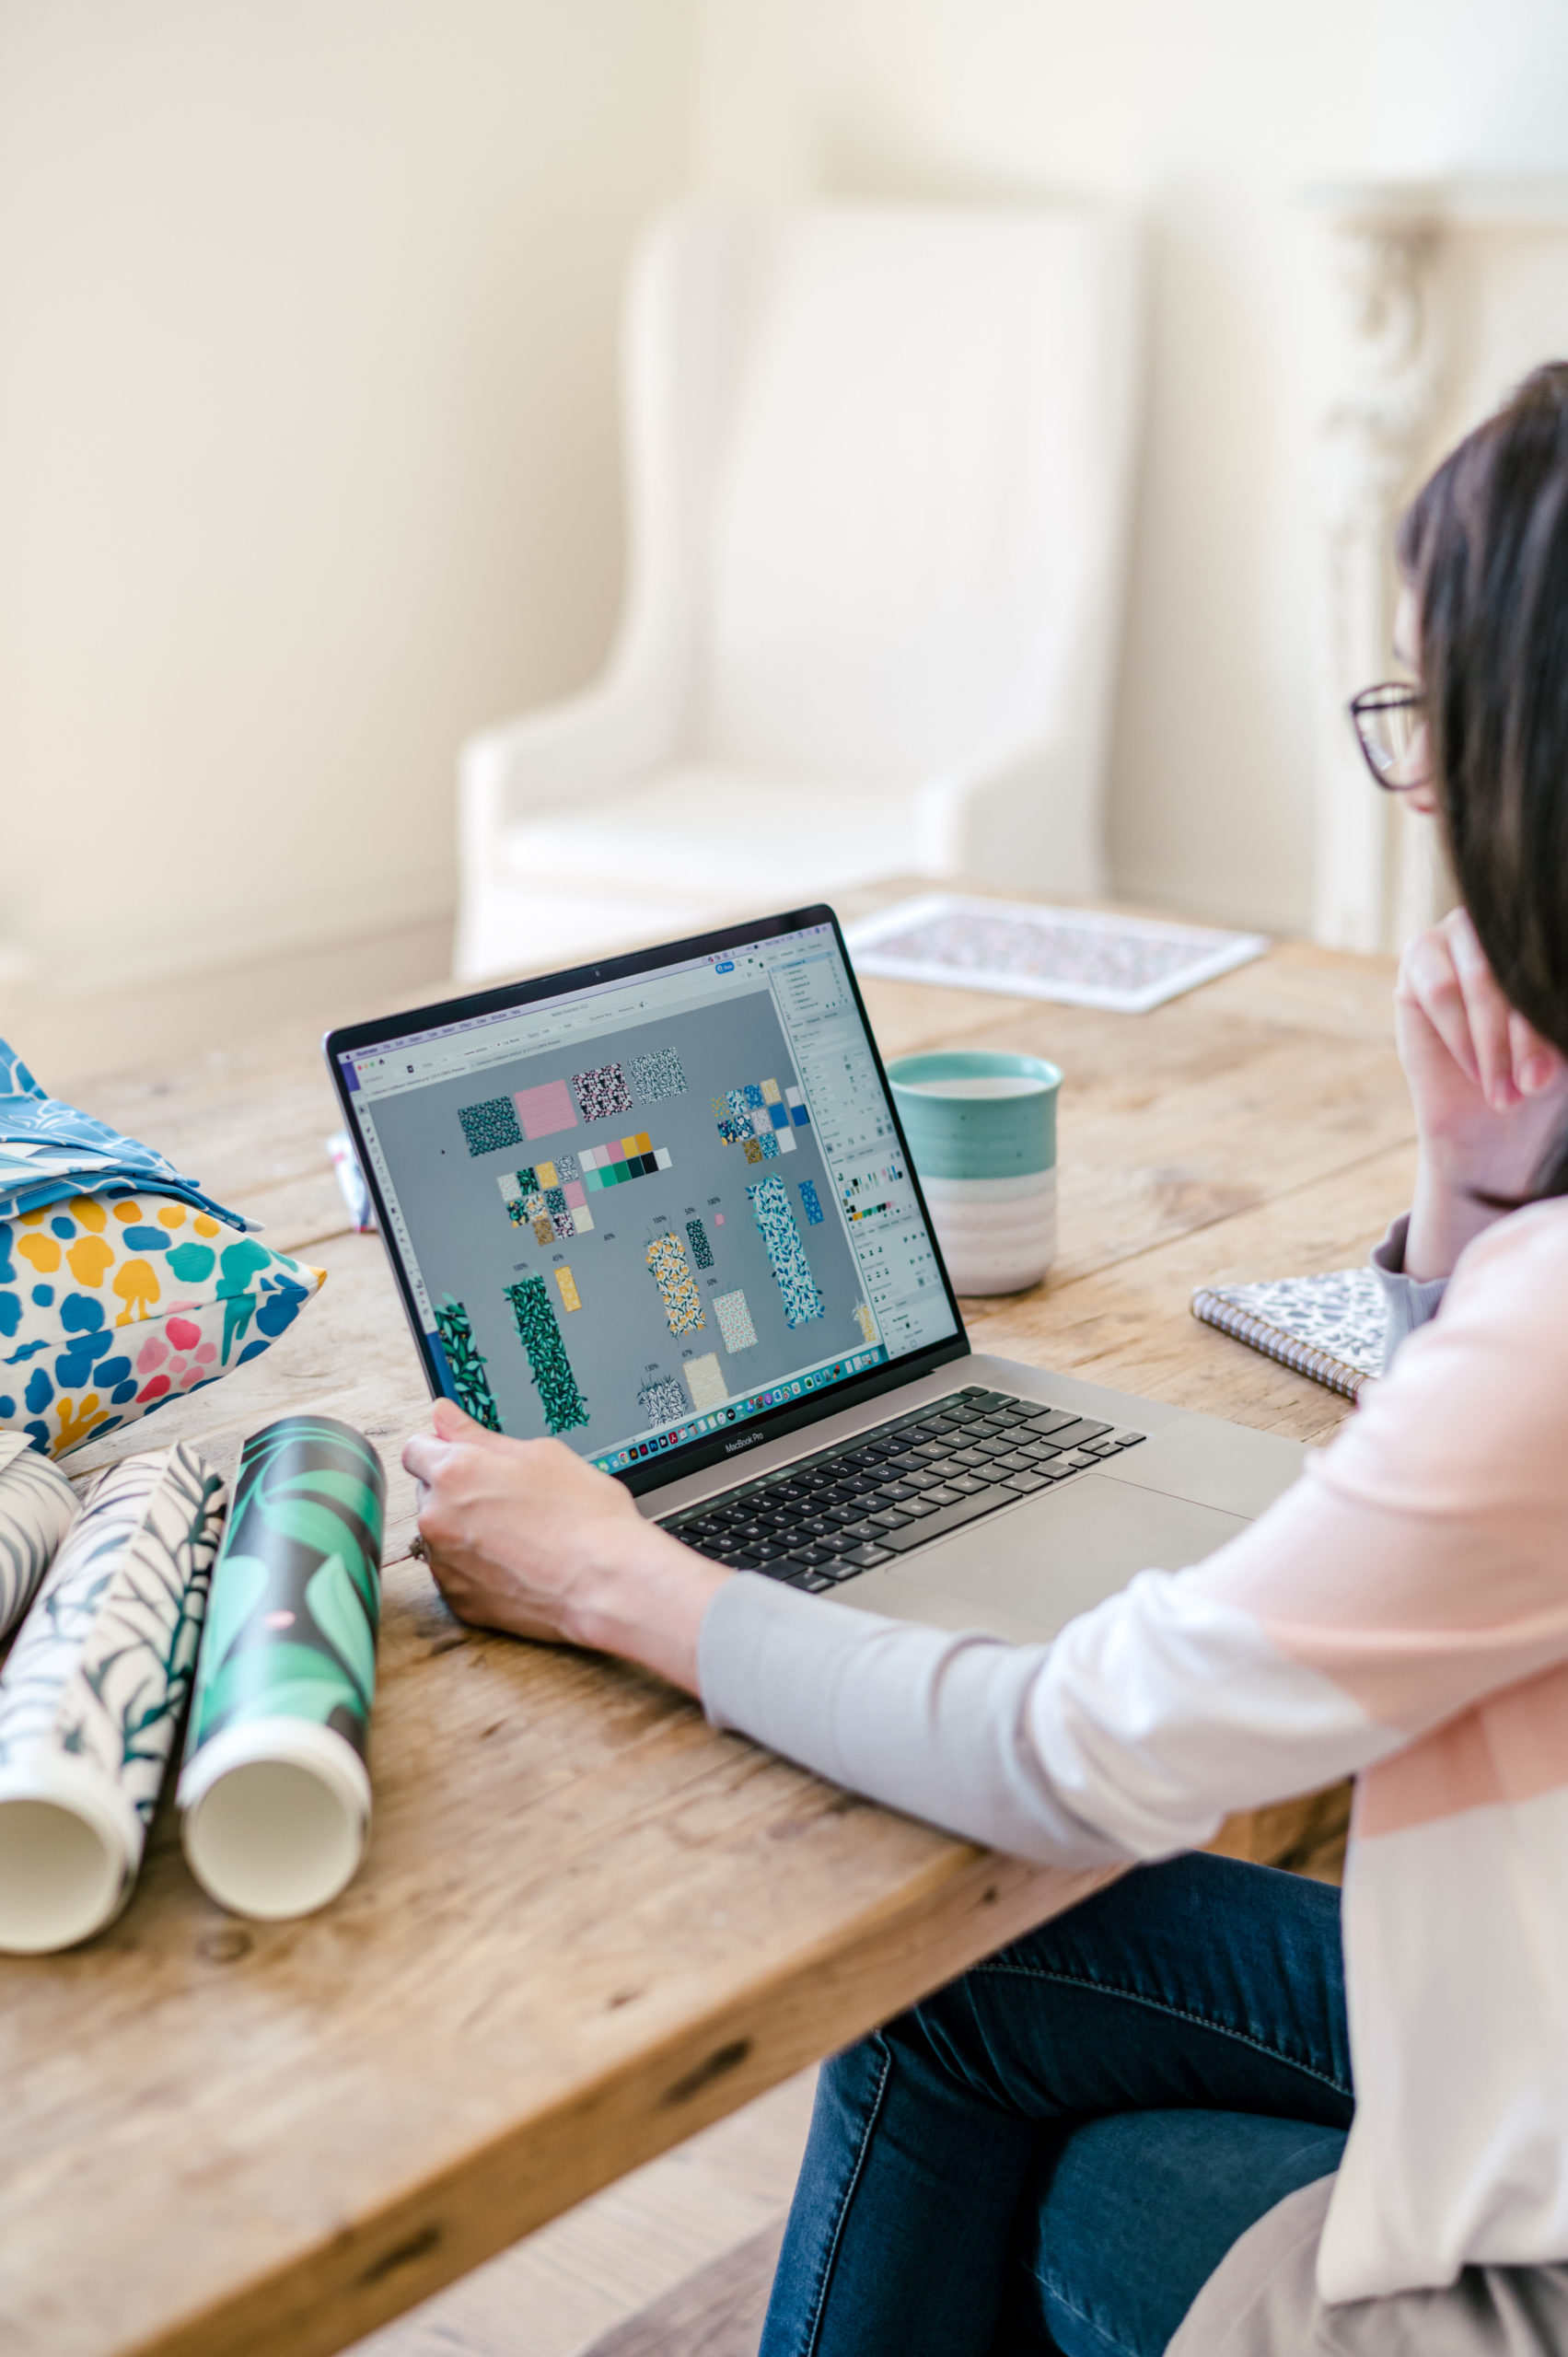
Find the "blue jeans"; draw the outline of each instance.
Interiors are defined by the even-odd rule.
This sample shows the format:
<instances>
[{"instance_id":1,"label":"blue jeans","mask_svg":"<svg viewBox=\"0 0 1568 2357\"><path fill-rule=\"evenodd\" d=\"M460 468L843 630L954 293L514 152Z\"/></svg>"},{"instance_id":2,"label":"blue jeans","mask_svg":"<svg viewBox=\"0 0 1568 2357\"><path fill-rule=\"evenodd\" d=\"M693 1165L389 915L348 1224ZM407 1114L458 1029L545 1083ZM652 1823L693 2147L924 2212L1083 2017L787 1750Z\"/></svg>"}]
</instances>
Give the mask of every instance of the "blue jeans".
<instances>
[{"instance_id":1,"label":"blue jeans","mask_svg":"<svg viewBox=\"0 0 1568 2357\"><path fill-rule=\"evenodd\" d=\"M1338 1890L1283 1873L1196 1853L1134 1873L998 1954L825 2066L762 2339L761 2357L1159 2357L1208 2275L1244 2231L1287 2193L1336 2169L1354 2108L1343 1996Z\"/></svg>"}]
</instances>

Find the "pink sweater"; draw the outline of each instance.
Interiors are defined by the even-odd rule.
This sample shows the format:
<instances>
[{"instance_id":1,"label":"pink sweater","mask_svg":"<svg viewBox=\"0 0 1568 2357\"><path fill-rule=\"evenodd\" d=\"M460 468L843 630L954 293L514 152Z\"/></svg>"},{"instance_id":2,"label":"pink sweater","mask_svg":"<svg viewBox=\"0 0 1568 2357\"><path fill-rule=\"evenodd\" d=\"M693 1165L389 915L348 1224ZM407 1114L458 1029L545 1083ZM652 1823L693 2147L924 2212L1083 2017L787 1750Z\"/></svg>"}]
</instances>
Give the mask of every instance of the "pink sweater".
<instances>
[{"instance_id":1,"label":"pink sweater","mask_svg":"<svg viewBox=\"0 0 1568 2357\"><path fill-rule=\"evenodd\" d=\"M720 1591L703 1624L702 1682L710 1714L871 1795L1022 1854L1066 1864L1157 1858L1208 1840L1226 1814L1307 1791L1350 1772L1359 1779L1345 1887L1344 1936L1357 2112L1318 2250L1318 2290L1332 2303L1450 2283L1467 2261L1521 2266L1568 2257L1568 1202L1559 1200L1503 1219L1465 1253L1437 1318L1406 1342L1388 1376L1286 1497L1222 1551L1182 1573L1151 1570L1041 1648L886 1623L744 1574Z\"/></svg>"}]
</instances>

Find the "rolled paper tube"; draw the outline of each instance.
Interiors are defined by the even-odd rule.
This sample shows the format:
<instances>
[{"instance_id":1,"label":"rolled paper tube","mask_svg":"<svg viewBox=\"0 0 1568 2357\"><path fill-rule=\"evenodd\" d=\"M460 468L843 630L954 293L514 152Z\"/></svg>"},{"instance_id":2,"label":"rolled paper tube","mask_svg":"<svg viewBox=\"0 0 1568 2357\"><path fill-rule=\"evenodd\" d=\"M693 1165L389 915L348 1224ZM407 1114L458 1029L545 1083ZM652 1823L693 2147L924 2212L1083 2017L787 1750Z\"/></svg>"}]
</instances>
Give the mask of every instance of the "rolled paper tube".
<instances>
[{"instance_id":1,"label":"rolled paper tube","mask_svg":"<svg viewBox=\"0 0 1568 2357\"><path fill-rule=\"evenodd\" d=\"M331 1418L300 1415L281 1419L247 1441L236 1477L234 1500L214 1579L179 1793L185 1854L200 1884L219 1904L242 1916L277 1920L310 1913L339 1895L363 1858L371 1809L366 1752L378 1623L385 1477L377 1451L361 1434Z\"/></svg>"},{"instance_id":2,"label":"rolled paper tube","mask_svg":"<svg viewBox=\"0 0 1568 2357\"><path fill-rule=\"evenodd\" d=\"M226 1491L221 1479L187 1444L126 1459L102 1474L57 1553L0 1676L0 1950L37 1954L72 1945L110 1922L130 1894L191 1683Z\"/></svg>"},{"instance_id":3,"label":"rolled paper tube","mask_svg":"<svg viewBox=\"0 0 1568 2357\"><path fill-rule=\"evenodd\" d=\"M54 1463L35 1451L24 1436L0 1434L0 1640L8 1635L24 1615L58 1549L76 1517L79 1502L70 1481Z\"/></svg>"}]
</instances>

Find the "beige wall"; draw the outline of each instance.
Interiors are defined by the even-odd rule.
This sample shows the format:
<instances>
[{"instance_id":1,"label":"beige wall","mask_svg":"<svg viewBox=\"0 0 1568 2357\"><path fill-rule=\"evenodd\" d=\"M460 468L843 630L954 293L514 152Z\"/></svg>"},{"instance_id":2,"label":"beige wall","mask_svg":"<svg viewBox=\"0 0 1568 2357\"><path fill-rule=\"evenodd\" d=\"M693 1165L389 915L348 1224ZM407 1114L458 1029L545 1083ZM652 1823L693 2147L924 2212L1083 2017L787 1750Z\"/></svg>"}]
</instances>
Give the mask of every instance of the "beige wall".
<instances>
[{"instance_id":1,"label":"beige wall","mask_svg":"<svg viewBox=\"0 0 1568 2357\"><path fill-rule=\"evenodd\" d=\"M190 964L442 912L451 906L455 751L470 729L569 690L596 669L614 620L620 569L613 334L623 261L641 221L687 185L762 197L830 192L1006 197L1098 189L1146 208L1154 264L1150 404L1114 751L1110 829L1117 882L1129 892L1219 917L1304 926L1311 903L1314 312L1303 184L1374 174L1568 167L1568 8L1562 0L0 0L0 937L29 946L45 982Z\"/></svg>"},{"instance_id":2,"label":"beige wall","mask_svg":"<svg viewBox=\"0 0 1568 2357\"><path fill-rule=\"evenodd\" d=\"M576 685L597 667L613 622L620 568L613 347L620 281L636 226L683 183L689 163L692 18L685 0L0 0L0 933L31 948L45 983L194 962L451 908L455 748L472 726Z\"/></svg>"},{"instance_id":3,"label":"beige wall","mask_svg":"<svg viewBox=\"0 0 1568 2357\"><path fill-rule=\"evenodd\" d=\"M1153 309L1146 449L1138 502L1111 784L1110 840L1115 881L1128 893L1208 915L1294 929L1310 921L1318 576L1314 531L1313 416L1322 394L1317 263L1299 193L1312 183L1390 174L1551 170L1568 163L1568 6L1559 0L706 0L701 171L710 188L750 194L827 192L1031 199L1080 189L1137 203L1150 224Z\"/></svg>"}]
</instances>

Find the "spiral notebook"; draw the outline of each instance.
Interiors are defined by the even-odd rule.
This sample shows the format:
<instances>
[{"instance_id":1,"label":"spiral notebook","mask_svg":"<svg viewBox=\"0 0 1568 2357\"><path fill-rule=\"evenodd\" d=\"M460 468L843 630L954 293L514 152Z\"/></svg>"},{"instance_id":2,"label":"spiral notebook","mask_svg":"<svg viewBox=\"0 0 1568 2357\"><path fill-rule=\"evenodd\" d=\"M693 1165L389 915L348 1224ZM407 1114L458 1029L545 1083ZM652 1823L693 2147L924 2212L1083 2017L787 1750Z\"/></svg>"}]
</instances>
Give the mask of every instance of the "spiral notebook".
<instances>
[{"instance_id":1,"label":"spiral notebook","mask_svg":"<svg viewBox=\"0 0 1568 2357\"><path fill-rule=\"evenodd\" d=\"M1194 1317L1347 1399L1356 1400L1364 1386L1380 1375L1384 1354L1386 1308L1382 1289L1371 1269L1363 1267L1297 1279L1268 1281L1235 1286L1201 1288L1191 1297Z\"/></svg>"}]
</instances>

